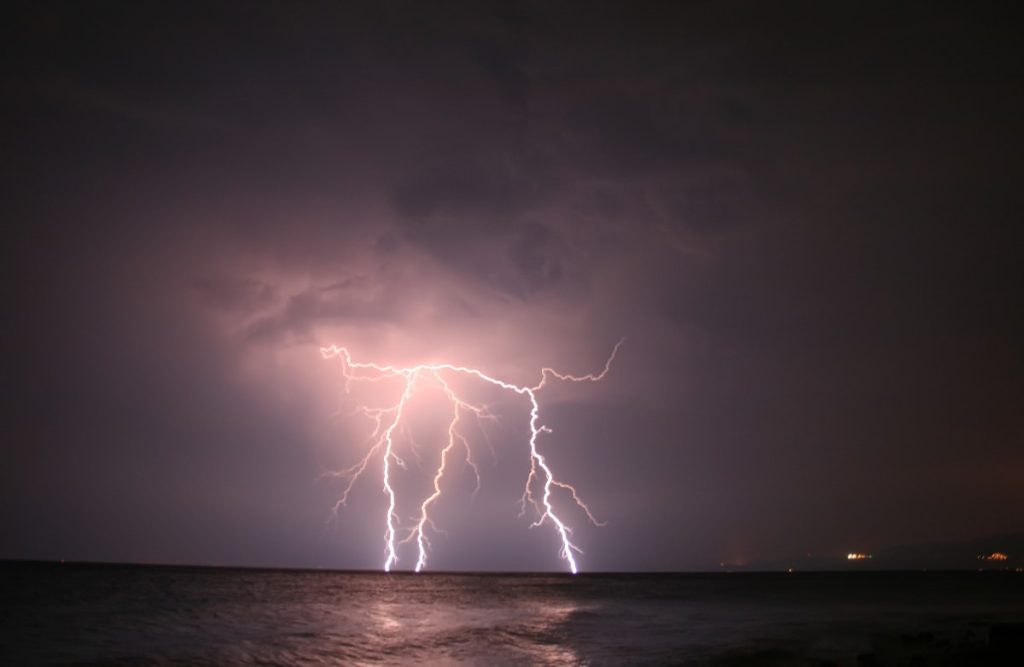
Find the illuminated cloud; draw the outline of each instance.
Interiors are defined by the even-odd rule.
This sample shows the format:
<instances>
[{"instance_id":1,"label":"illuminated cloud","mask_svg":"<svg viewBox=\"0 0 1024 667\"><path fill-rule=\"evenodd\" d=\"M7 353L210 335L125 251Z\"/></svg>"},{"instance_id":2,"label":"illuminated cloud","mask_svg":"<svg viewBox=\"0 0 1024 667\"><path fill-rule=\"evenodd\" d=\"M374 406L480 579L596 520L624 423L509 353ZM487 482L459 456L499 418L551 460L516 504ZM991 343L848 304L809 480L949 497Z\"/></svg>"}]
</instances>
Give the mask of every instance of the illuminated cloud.
<instances>
[{"instance_id":1,"label":"illuminated cloud","mask_svg":"<svg viewBox=\"0 0 1024 667\"><path fill-rule=\"evenodd\" d=\"M0 477L5 556L378 567L380 507L368 499L325 534L323 513L337 489L316 480L323 464L357 460L362 434L336 420L337 386L319 356L319 347L344 343L362 359L472 365L523 387L539 367L587 368L623 335L629 338L612 383L550 390L544 416L559 438L545 454L583 488L608 529L579 528L591 569L675 569L801 553L1001 532L1024 523L1019 418L1022 325L1019 302L1019 104L1013 101L1017 36L1001 17L900 11L870 22L861 8L810 7L801 22L781 11L681 5L659 17L625 5L443 13L430 6L265 5L153 16L151 6L71 6L20 9L10 20L5 218L14 221L3 246L13 294L5 335L6 458ZM517 489L522 471L503 464L469 511L449 506L451 528L474 537L463 552L436 554L438 568L551 568L543 530L509 541L501 499Z\"/></svg>"}]
</instances>

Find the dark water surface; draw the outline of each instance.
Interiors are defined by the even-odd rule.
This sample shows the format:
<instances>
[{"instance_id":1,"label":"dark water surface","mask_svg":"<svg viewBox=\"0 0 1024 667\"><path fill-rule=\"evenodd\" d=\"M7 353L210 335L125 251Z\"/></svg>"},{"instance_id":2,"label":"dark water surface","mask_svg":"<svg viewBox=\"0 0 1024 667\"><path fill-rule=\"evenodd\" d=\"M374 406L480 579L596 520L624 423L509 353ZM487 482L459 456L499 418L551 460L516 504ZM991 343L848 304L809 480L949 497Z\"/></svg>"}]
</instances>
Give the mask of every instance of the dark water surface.
<instances>
[{"instance_id":1,"label":"dark water surface","mask_svg":"<svg viewBox=\"0 0 1024 667\"><path fill-rule=\"evenodd\" d=\"M925 644L923 659L966 645L984 648L991 624L1024 622L1024 575L1017 573L858 573L607 575L392 574L168 567L19 564L0 564L0 662L4 664L380 664L822 664L870 664L890 646Z\"/></svg>"}]
</instances>

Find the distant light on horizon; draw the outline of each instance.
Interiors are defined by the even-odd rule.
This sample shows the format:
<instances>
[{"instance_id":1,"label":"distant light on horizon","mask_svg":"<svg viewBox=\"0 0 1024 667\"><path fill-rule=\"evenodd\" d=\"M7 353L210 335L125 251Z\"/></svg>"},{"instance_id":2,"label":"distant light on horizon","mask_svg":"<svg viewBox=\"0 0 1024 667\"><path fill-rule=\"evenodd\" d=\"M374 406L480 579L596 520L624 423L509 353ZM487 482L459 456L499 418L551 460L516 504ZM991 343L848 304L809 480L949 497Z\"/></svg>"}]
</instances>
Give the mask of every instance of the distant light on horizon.
<instances>
[{"instance_id":1,"label":"distant light on horizon","mask_svg":"<svg viewBox=\"0 0 1024 667\"><path fill-rule=\"evenodd\" d=\"M856 561L872 559L873 555L872 554L856 553L852 552L847 554L847 559L851 561Z\"/></svg>"},{"instance_id":2,"label":"distant light on horizon","mask_svg":"<svg viewBox=\"0 0 1024 667\"><path fill-rule=\"evenodd\" d=\"M1008 560L1007 554L1000 552L994 552L990 554L983 554L978 556L978 560L989 561L1004 561Z\"/></svg>"}]
</instances>

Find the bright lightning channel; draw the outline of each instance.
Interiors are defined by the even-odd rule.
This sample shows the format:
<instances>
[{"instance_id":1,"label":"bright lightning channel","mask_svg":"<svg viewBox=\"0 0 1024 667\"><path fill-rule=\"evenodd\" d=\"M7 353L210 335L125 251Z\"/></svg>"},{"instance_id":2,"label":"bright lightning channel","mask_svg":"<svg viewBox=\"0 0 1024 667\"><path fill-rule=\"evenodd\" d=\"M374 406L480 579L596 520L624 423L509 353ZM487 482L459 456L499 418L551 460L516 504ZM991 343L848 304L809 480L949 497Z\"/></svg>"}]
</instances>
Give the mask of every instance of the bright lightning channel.
<instances>
[{"instance_id":1,"label":"bright lightning channel","mask_svg":"<svg viewBox=\"0 0 1024 667\"><path fill-rule=\"evenodd\" d=\"M571 540L571 529L555 512L552 502L553 488L566 490L575 504L594 525L601 525L572 485L558 480L538 447L538 436L552 431L540 422L540 404L536 394L551 380L571 382L596 382L602 380L609 372L624 339L616 343L600 372L583 375L566 374L547 367L542 368L540 379L534 386L519 386L488 375L478 369L450 364L423 364L405 367L355 361L347 348L337 346L323 347L319 350L325 359L338 358L341 362L347 392L354 381L378 381L391 378L402 378L404 388L397 403L387 408L358 407L359 411L374 422L373 445L363 458L354 465L336 474L348 481L334 510L346 504L355 482L367 469L375 454L382 451L383 490L388 500L385 528L385 552L384 571L389 573L398 561L396 545L415 542L419 551L414 571L419 572L426 567L430 544L426 529L441 532L430 516L430 508L442 495L441 484L451 452L459 445L464 449L466 460L476 476L476 490L480 485L479 470L473 460L469 440L458 430L464 416L471 416L478 420L495 418L485 407L473 404L461 398L445 379L445 374L465 375L525 397L530 407L530 434L528 440L531 466L520 501L520 516L525 515L528 503L537 514L530 527L538 527L547 522L553 525L560 540L560 557L567 561L573 575L578 571L574 553L583 553ZM418 386L426 381L440 388L453 408L447 430L447 442L441 451L440 462L433 478L433 492L421 504L418 520L403 539L398 538L397 496L391 481L391 464L405 468L405 462L395 453L395 433ZM543 491L538 498L533 489L539 476L543 481Z\"/></svg>"}]
</instances>

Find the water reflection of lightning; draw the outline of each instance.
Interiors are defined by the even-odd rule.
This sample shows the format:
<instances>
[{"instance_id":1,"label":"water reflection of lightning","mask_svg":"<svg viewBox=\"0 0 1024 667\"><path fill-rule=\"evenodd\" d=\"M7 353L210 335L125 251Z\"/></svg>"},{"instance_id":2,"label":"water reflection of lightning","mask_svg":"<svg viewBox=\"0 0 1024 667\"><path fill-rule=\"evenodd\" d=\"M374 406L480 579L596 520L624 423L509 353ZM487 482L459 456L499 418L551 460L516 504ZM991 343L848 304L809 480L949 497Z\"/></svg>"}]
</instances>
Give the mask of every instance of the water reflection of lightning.
<instances>
[{"instance_id":1,"label":"water reflection of lightning","mask_svg":"<svg viewBox=\"0 0 1024 667\"><path fill-rule=\"evenodd\" d=\"M538 450L538 437L552 431L540 422L540 404L536 395L551 379L572 382L597 382L606 376L623 340L614 346L601 372L578 376L562 373L546 367L542 369L540 381L534 386L519 386L490 376L477 369L449 364L425 364L408 367L355 362L347 348L335 346L320 348L324 359L336 358L341 360L346 392L354 381L376 381L400 377L405 383L398 403L386 408L359 407L359 411L374 422L371 448L359 462L336 474L348 481L334 510L346 504L356 480L365 472L374 456L381 452L383 461L383 490L387 497L385 571L390 571L398 561L396 545L415 541L419 551L414 571L420 572L426 565L430 544L426 529L441 533L428 512L442 494L441 484L446 472L450 454L460 445L465 453L465 460L476 476L476 490L480 485L480 472L473 458L469 440L458 430L464 416L481 420L495 418L486 407L473 404L460 397L446 379L445 375L464 375L527 398L530 410L529 428L530 469L520 501L520 516L525 515L528 503L537 514L530 527L542 526L547 521L554 526L561 542L560 556L567 561L572 572L578 572L574 552L583 553L570 539L571 530L555 512L552 495L555 488L564 491L594 525L602 525L570 484L557 480L546 459ZM406 407L421 382L432 383L442 391L452 407L451 419L448 423L446 444L441 451L439 465L433 476L433 492L421 503L418 519L403 539L397 540L399 518L396 513L396 493L391 481L391 463L404 468L406 463L395 453L395 432L402 420ZM534 489L538 479L542 480L543 492L538 494Z\"/></svg>"}]
</instances>

